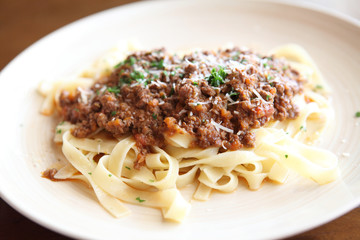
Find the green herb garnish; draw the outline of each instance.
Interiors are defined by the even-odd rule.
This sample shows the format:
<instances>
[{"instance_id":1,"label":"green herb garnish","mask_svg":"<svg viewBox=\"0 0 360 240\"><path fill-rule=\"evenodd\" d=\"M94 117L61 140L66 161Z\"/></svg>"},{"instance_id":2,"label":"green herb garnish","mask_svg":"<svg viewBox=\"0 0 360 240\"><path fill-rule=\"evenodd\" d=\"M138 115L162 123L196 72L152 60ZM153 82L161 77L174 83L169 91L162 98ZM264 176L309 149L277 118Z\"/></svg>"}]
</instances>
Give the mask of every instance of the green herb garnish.
<instances>
[{"instance_id":1,"label":"green herb garnish","mask_svg":"<svg viewBox=\"0 0 360 240\"><path fill-rule=\"evenodd\" d=\"M138 197L135 199L141 203L145 201L146 200L143 200L139 197Z\"/></svg>"},{"instance_id":2,"label":"green herb garnish","mask_svg":"<svg viewBox=\"0 0 360 240\"><path fill-rule=\"evenodd\" d=\"M243 59L239 62L242 64L247 62L247 59Z\"/></svg>"},{"instance_id":3,"label":"green herb garnish","mask_svg":"<svg viewBox=\"0 0 360 240\"><path fill-rule=\"evenodd\" d=\"M111 116L114 116L118 113L116 111L112 111L111 114Z\"/></svg>"},{"instance_id":4,"label":"green herb garnish","mask_svg":"<svg viewBox=\"0 0 360 240\"><path fill-rule=\"evenodd\" d=\"M192 82L193 85L197 86L198 84L198 82Z\"/></svg>"},{"instance_id":5,"label":"green herb garnish","mask_svg":"<svg viewBox=\"0 0 360 240\"><path fill-rule=\"evenodd\" d=\"M120 62L114 66L115 69L118 68L124 64L124 62L120 61L122 62Z\"/></svg>"},{"instance_id":6,"label":"green herb garnish","mask_svg":"<svg viewBox=\"0 0 360 240\"><path fill-rule=\"evenodd\" d=\"M153 113L152 115L153 119L155 119L156 121L157 117L157 114Z\"/></svg>"},{"instance_id":7,"label":"green herb garnish","mask_svg":"<svg viewBox=\"0 0 360 240\"><path fill-rule=\"evenodd\" d=\"M117 94L120 93L120 89L117 87L108 87L107 90L108 92Z\"/></svg>"},{"instance_id":8,"label":"green herb garnish","mask_svg":"<svg viewBox=\"0 0 360 240\"><path fill-rule=\"evenodd\" d=\"M148 180L151 182L155 182L155 180L151 179Z\"/></svg>"},{"instance_id":9,"label":"green herb garnish","mask_svg":"<svg viewBox=\"0 0 360 240\"><path fill-rule=\"evenodd\" d=\"M233 90L229 92L229 95L230 97L239 95L239 92L237 92Z\"/></svg>"},{"instance_id":10,"label":"green herb garnish","mask_svg":"<svg viewBox=\"0 0 360 240\"><path fill-rule=\"evenodd\" d=\"M288 158L288 156L289 155L285 154L285 158Z\"/></svg>"},{"instance_id":11,"label":"green herb garnish","mask_svg":"<svg viewBox=\"0 0 360 240\"><path fill-rule=\"evenodd\" d=\"M61 134L62 130L61 129L57 129L56 133L59 134Z\"/></svg>"},{"instance_id":12,"label":"green herb garnish","mask_svg":"<svg viewBox=\"0 0 360 240\"><path fill-rule=\"evenodd\" d=\"M270 95L266 95L266 100L268 101L270 99Z\"/></svg>"},{"instance_id":13,"label":"green herb garnish","mask_svg":"<svg viewBox=\"0 0 360 240\"><path fill-rule=\"evenodd\" d=\"M223 67L219 66L219 70L217 72L216 68L214 68L211 70L211 74L210 76L206 78L211 86L218 87L222 84L223 84L225 79L227 75L227 73L225 72Z\"/></svg>"},{"instance_id":14,"label":"green herb garnish","mask_svg":"<svg viewBox=\"0 0 360 240\"><path fill-rule=\"evenodd\" d=\"M302 127L301 125L300 130L306 131L306 129L303 125Z\"/></svg>"},{"instance_id":15,"label":"green herb garnish","mask_svg":"<svg viewBox=\"0 0 360 240\"><path fill-rule=\"evenodd\" d=\"M125 63L127 63L131 65L132 67L136 62L136 58L131 56L131 57L126 60Z\"/></svg>"},{"instance_id":16,"label":"green herb garnish","mask_svg":"<svg viewBox=\"0 0 360 240\"><path fill-rule=\"evenodd\" d=\"M135 70L136 71L131 72L130 75L131 79L136 80L140 79L144 79L144 77L143 73L140 72Z\"/></svg>"},{"instance_id":17,"label":"green herb garnish","mask_svg":"<svg viewBox=\"0 0 360 240\"><path fill-rule=\"evenodd\" d=\"M172 86L170 93L171 94L169 96L173 95L175 92L174 86L173 88Z\"/></svg>"},{"instance_id":18,"label":"green herb garnish","mask_svg":"<svg viewBox=\"0 0 360 240\"><path fill-rule=\"evenodd\" d=\"M125 166L126 169L131 170L131 168L127 166Z\"/></svg>"},{"instance_id":19,"label":"green herb garnish","mask_svg":"<svg viewBox=\"0 0 360 240\"><path fill-rule=\"evenodd\" d=\"M111 175L113 174L108 174L109 177L113 176Z\"/></svg>"},{"instance_id":20,"label":"green herb garnish","mask_svg":"<svg viewBox=\"0 0 360 240\"><path fill-rule=\"evenodd\" d=\"M359 118L360 116L360 111L359 111L355 113L355 117Z\"/></svg>"},{"instance_id":21,"label":"green herb garnish","mask_svg":"<svg viewBox=\"0 0 360 240\"><path fill-rule=\"evenodd\" d=\"M153 67L158 68L156 69L160 69L164 68L164 60L162 59L159 61L155 61L151 62L150 66Z\"/></svg>"}]
</instances>

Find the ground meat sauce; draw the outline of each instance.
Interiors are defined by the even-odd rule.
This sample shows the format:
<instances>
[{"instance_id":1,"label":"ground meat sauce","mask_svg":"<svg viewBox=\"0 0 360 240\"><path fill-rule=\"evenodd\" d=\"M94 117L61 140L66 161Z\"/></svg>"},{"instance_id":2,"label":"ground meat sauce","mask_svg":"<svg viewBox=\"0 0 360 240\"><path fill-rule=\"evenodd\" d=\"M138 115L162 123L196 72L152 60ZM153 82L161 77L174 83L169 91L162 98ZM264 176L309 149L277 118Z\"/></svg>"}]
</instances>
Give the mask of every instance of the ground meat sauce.
<instances>
[{"instance_id":1,"label":"ground meat sauce","mask_svg":"<svg viewBox=\"0 0 360 240\"><path fill-rule=\"evenodd\" d=\"M145 154L150 151L152 145L165 146L164 133L173 134L183 129L195 137L192 145L204 148L212 146L221 147L221 151L239 149L243 147L253 147L255 139L250 130L261 127L270 120L295 119L298 115L299 111L292 101L293 96L303 90L304 79L297 71L293 69L283 60L277 59L272 56L261 56L250 51L237 48L214 51L196 51L181 57L169 54L163 49L134 52L116 66L110 75L101 79L89 89L78 89L73 93L63 91L60 96L61 115L63 119L77 125L71 134L82 139L100 129L104 129L115 137L119 137L129 133L133 134L140 152L135 165L137 168L144 164Z\"/></svg>"}]
</instances>

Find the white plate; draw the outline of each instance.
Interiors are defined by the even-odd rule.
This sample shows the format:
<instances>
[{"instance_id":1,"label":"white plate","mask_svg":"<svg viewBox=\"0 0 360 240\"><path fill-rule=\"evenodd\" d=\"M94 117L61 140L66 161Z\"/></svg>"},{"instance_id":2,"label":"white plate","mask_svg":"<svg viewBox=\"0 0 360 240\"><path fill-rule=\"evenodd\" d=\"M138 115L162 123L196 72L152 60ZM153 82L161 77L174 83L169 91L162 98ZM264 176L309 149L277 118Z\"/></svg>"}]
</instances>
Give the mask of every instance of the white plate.
<instances>
[{"instance_id":1,"label":"white plate","mask_svg":"<svg viewBox=\"0 0 360 240\"><path fill-rule=\"evenodd\" d=\"M360 131L359 120L353 116L359 110L360 82L359 72L360 60L360 24L356 21L314 10L277 3L253 1L249 2L185 2L169 1L165 2L143 2L113 9L90 16L67 26L40 40L21 54L4 69L0 76L1 88L0 102L1 106L1 159L0 178L1 196L12 206L26 216L48 228L69 236L81 238L173 239L203 238L217 239L221 236L228 239L237 238L280 238L310 229L333 219L357 206L360 201ZM330 130L327 139L322 145L339 155L342 179L322 187L300 177L293 177L283 186L265 183L262 189L256 192L249 191L243 185L233 194L214 194L208 202L193 202L190 216L180 225L162 221L160 211L129 205L133 215L122 219L114 219L98 204L92 193L79 184L68 182L54 182L41 178L41 172L57 159L52 142L54 120L40 115L38 110L43 99L34 92L39 81L68 75L95 59L119 41L135 37L148 48L163 46L173 50L195 47L214 48L229 42L252 47L263 52L275 46L292 42L300 44L307 49L334 90L333 99L336 115L335 128ZM350 157L342 157L343 152L350 153Z\"/></svg>"}]
</instances>

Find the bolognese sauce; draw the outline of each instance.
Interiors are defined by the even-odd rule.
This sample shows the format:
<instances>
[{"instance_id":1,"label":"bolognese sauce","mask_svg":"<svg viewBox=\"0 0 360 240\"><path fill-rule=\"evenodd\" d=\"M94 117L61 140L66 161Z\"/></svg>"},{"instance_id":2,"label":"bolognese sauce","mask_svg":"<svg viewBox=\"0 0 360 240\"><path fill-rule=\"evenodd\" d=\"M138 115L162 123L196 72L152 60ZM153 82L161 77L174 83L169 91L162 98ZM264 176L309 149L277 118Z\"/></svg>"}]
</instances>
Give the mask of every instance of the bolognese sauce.
<instances>
[{"instance_id":1,"label":"bolognese sauce","mask_svg":"<svg viewBox=\"0 0 360 240\"><path fill-rule=\"evenodd\" d=\"M60 98L61 115L63 119L70 122L76 126L71 132L75 137L84 138L101 129L116 137L120 137L126 134L132 134L140 151L135 167L140 167L144 162L146 153L150 151L153 145L162 147L166 144L164 134L173 134L182 129L193 136L192 146L204 148L213 146L220 147L221 151L230 150L235 150L245 147L250 148L254 146L255 138L250 129L258 128L272 120L295 119L299 113L298 107L293 103L293 96L302 92L305 79L294 69L289 66L284 60L269 56L263 56L244 49L236 48L214 51L195 51L180 57L175 54L170 54L163 48L150 51L138 51L128 55L126 59L115 66L111 74L98 80L90 89L83 89L79 88L74 92L62 91Z\"/></svg>"}]
</instances>

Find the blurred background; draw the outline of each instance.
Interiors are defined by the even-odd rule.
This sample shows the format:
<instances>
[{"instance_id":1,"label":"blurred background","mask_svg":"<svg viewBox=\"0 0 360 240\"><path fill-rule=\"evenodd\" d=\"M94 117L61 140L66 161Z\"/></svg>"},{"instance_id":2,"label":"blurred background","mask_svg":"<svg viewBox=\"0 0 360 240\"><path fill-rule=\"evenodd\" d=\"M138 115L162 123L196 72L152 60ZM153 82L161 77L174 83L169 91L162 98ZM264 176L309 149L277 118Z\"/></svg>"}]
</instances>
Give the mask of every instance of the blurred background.
<instances>
[{"instance_id":1,"label":"blurred background","mask_svg":"<svg viewBox=\"0 0 360 240\"><path fill-rule=\"evenodd\" d=\"M44 36L61 27L74 21L94 13L107 9L136 1L132 0L13 0L0 0L0 71L14 58L26 48ZM18 213L2 200L0 198L0 239L66 239L65 237L48 230L29 220ZM288 239L360 239L360 209L358 208L334 221L310 231L293 237ZM326 8L333 12L351 17L360 20L360 0L290 0L288 1L297 4L305 4L310 6Z\"/></svg>"},{"instance_id":2,"label":"blurred background","mask_svg":"<svg viewBox=\"0 0 360 240\"><path fill-rule=\"evenodd\" d=\"M13 0L0 0L0 70L5 67L7 63L23 50L42 37L59 28L78 19L103 10L135 1L136 0ZM287 0L296 4L307 4L307 5L324 7L340 13L346 14L360 20L360 0Z\"/></svg>"}]
</instances>

